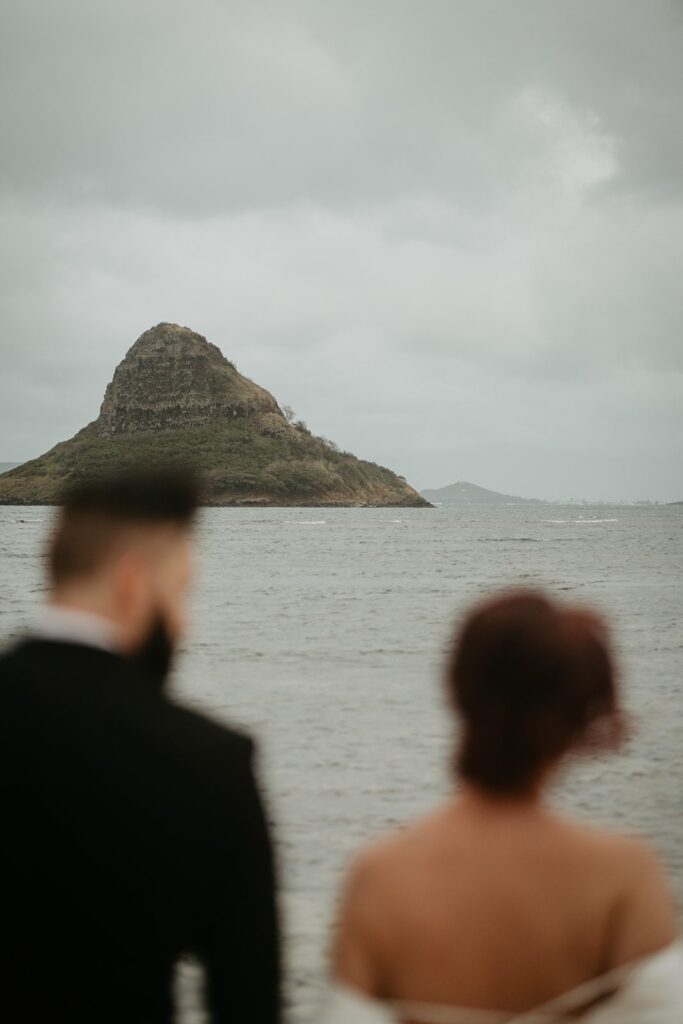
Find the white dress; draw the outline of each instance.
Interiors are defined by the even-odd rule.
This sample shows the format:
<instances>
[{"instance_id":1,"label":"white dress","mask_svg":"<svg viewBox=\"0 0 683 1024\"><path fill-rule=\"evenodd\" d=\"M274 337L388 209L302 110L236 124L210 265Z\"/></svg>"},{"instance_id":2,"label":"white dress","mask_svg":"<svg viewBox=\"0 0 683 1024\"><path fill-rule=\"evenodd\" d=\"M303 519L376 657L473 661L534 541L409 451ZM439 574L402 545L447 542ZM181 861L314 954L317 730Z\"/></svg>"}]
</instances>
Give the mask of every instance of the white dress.
<instances>
[{"instance_id":1,"label":"white dress","mask_svg":"<svg viewBox=\"0 0 683 1024\"><path fill-rule=\"evenodd\" d=\"M369 998L351 988L336 984L331 990L326 1010L320 1024L398 1024L403 1021L413 1021L422 1024L559 1024L571 1021L587 1024L683 1024L683 942L677 942L657 953L634 964L619 968L584 984L536 1010L519 1014L422 1004L380 1002ZM594 1004L596 999L607 996L600 1003L581 1013L581 1008Z\"/></svg>"}]
</instances>

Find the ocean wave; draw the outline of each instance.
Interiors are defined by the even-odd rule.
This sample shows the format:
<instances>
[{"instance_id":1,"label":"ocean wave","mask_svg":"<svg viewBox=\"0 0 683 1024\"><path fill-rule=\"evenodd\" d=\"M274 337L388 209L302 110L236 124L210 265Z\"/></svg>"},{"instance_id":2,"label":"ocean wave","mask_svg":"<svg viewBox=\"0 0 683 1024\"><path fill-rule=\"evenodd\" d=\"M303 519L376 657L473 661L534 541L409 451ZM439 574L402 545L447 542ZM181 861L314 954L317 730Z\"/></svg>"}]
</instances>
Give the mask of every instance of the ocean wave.
<instances>
[{"instance_id":1,"label":"ocean wave","mask_svg":"<svg viewBox=\"0 0 683 1024\"><path fill-rule=\"evenodd\" d=\"M521 543L526 542L539 543L543 543L543 538L531 537L524 536L522 537L504 537L480 538L481 541L487 543Z\"/></svg>"}]
</instances>

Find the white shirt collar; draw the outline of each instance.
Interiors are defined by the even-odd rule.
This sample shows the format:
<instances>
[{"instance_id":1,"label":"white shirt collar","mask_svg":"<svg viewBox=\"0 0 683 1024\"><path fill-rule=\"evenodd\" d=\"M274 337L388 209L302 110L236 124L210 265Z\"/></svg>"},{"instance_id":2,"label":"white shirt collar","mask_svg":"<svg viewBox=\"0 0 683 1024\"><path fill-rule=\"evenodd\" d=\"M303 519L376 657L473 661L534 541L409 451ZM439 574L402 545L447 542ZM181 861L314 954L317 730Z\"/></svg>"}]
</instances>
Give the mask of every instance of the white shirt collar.
<instances>
[{"instance_id":1,"label":"white shirt collar","mask_svg":"<svg viewBox=\"0 0 683 1024\"><path fill-rule=\"evenodd\" d=\"M44 640L80 644L113 653L120 653L120 642L116 625L113 621L97 614L78 609L51 604L43 605L33 623L31 633L33 637Z\"/></svg>"}]
</instances>

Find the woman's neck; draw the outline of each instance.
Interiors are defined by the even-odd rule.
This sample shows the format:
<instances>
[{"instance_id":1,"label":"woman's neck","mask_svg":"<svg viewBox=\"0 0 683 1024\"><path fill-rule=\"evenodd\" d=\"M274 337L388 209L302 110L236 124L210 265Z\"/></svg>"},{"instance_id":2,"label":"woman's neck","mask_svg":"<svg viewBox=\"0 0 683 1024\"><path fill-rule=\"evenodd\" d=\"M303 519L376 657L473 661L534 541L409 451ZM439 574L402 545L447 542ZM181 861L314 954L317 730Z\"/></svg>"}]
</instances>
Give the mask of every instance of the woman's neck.
<instances>
[{"instance_id":1,"label":"woman's neck","mask_svg":"<svg viewBox=\"0 0 683 1024\"><path fill-rule=\"evenodd\" d=\"M517 816L521 813L533 816L547 813L540 784L522 792L507 794L499 794L465 781L458 790L455 799L460 809L473 813L489 816L494 814L502 816L513 814Z\"/></svg>"}]
</instances>

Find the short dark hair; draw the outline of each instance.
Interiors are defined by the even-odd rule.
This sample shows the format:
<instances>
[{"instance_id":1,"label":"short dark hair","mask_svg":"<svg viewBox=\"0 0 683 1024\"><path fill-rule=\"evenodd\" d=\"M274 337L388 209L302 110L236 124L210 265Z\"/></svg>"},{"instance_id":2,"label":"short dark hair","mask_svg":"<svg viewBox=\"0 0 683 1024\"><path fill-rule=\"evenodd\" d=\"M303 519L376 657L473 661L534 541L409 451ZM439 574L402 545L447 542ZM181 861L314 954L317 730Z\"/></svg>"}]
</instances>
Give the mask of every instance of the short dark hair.
<instances>
[{"instance_id":1,"label":"short dark hair","mask_svg":"<svg viewBox=\"0 0 683 1024\"><path fill-rule=\"evenodd\" d=\"M622 734L622 722L606 625L600 617L582 608L566 606L536 591L503 594L476 607L459 630L447 677L451 697L464 722L456 766L460 777L496 794L520 794L533 788L544 768L553 764L572 748L590 742L603 747L616 745Z\"/></svg>"},{"instance_id":2,"label":"short dark hair","mask_svg":"<svg viewBox=\"0 0 683 1024\"><path fill-rule=\"evenodd\" d=\"M190 469L170 469L148 468L95 477L79 481L65 491L58 523L48 549L49 571L54 584L89 575L104 563L122 537L125 528L138 526L167 525L189 528L195 515L199 498L198 479Z\"/></svg>"}]
</instances>

